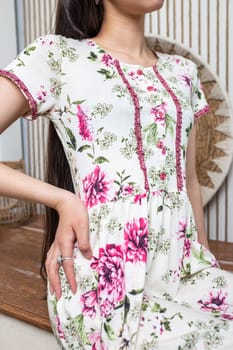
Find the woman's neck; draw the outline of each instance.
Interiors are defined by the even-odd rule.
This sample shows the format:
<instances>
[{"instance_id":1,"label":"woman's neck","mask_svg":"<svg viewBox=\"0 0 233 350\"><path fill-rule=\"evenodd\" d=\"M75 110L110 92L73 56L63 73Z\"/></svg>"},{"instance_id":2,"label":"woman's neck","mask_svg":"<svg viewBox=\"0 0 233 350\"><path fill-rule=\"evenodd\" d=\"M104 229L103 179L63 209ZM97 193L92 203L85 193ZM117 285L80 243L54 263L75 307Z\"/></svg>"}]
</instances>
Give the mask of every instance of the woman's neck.
<instances>
[{"instance_id":1,"label":"woman's neck","mask_svg":"<svg viewBox=\"0 0 233 350\"><path fill-rule=\"evenodd\" d=\"M114 57L119 59L128 63L136 63L144 65L148 65L154 64L155 56L147 46L144 36L144 16L138 17L132 17L120 14L116 12L111 11L111 13L105 13L103 23L100 31L96 37L92 39L102 47Z\"/></svg>"}]
</instances>

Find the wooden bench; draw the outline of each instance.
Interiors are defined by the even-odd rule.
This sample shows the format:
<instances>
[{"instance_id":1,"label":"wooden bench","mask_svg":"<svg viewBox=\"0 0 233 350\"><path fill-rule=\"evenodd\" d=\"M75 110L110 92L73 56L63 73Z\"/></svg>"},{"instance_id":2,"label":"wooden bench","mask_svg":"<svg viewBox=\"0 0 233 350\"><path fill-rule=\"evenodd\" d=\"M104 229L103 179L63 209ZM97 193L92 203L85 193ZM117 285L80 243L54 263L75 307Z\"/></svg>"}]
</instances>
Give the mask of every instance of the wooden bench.
<instances>
[{"instance_id":1,"label":"wooden bench","mask_svg":"<svg viewBox=\"0 0 233 350\"><path fill-rule=\"evenodd\" d=\"M51 330L47 311L47 306L45 298L45 294L46 290L45 285L39 274L40 264L40 252L43 238L42 221L41 217L37 217L32 219L28 227L10 228L0 227L0 312L1 312L46 330Z\"/></svg>"},{"instance_id":2,"label":"wooden bench","mask_svg":"<svg viewBox=\"0 0 233 350\"><path fill-rule=\"evenodd\" d=\"M34 217L27 226L22 226L18 228L10 228L0 227L0 312L24 321L46 330L51 331L47 310L45 296L46 288L39 274L40 262L40 251L43 238L42 217ZM222 267L229 270L233 271L233 243L210 241L210 245L211 249L215 254L219 260Z\"/></svg>"}]
</instances>

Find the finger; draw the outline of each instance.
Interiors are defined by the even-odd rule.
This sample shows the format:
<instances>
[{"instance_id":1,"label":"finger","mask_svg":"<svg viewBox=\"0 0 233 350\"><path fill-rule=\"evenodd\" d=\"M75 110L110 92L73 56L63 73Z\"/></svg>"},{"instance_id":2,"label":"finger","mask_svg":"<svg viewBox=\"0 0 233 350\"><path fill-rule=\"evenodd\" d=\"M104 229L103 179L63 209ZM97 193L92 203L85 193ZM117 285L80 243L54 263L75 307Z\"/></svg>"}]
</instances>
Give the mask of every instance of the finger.
<instances>
[{"instance_id":1,"label":"finger","mask_svg":"<svg viewBox=\"0 0 233 350\"><path fill-rule=\"evenodd\" d=\"M59 299L60 299L62 293L61 290L60 280L59 273L59 266L57 262L57 258L58 254L54 252L55 253L51 253L50 251L50 254L46 262L46 270L48 278L49 288L51 294L55 294L58 300Z\"/></svg>"},{"instance_id":2,"label":"finger","mask_svg":"<svg viewBox=\"0 0 233 350\"><path fill-rule=\"evenodd\" d=\"M62 294L62 292L60 282L59 274L58 270L56 271L51 271L49 275L48 276L49 283L50 287L50 290L51 294L55 293L57 299L59 300L61 298Z\"/></svg>"},{"instance_id":3,"label":"finger","mask_svg":"<svg viewBox=\"0 0 233 350\"><path fill-rule=\"evenodd\" d=\"M70 288L73 294L75 294L77 290L77 285L75 277L74 267L74 263L73 259L69 259L71 260L64 260L62 264L67 280L70 286ZM62 242L60 246L61 254L62 257L64 258L69 257L73 257L74 243L72 242L65 242L67 243Z\"/></svg>"},{"instance_id":4,"label":"finger","mask_svg":"<svg viewBox=\"0 0 233 350\"><path fill-rule=\"evenodd\" d=\"M78 224L75 228L75 232L77 239L78 244L78 248L86 259L91 259L93 254L92 251L90 244L89 237L89 228L88 219L89 218L85 217L80 220Z\"/></svg>"},{"instance_id":5,"label":"finger","mask_svg":"<svg viewBox=\"0 0 233 350\"><path fill-rule=\"evenodd\" d=\"M70 286L70 288L73 294L75 294L77 290L77 283L75 277L74 267L74 263L73 259L71 260L64 260L62 266L64 270L65 274Z\"/></svg>"}]
</instances>

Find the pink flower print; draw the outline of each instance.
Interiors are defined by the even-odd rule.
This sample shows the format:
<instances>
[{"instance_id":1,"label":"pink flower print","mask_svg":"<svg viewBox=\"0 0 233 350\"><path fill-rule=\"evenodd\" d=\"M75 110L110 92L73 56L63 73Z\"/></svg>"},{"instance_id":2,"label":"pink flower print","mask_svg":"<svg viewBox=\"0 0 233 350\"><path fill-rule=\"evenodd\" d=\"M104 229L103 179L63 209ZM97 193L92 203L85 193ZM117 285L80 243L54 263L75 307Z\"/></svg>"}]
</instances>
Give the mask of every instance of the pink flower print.
<instances>
[{"instance_id":1,"label":"pink flower print","mask_svg":"<svg viewBox=\"0 0 233 350\"><path fill-rule=\"evenodd\" d=\"M147 89L147 91L157 91L157 89L153 86L148 86Z\"/></svg>"},{"instance_id":2,"label":"pink flower print","mask_svg":"<svg viewBox=\"0 0 233 350\"><path fill-rule=\"evenodd\" d=\"M88 46L93 47L95 46L95 44L92 40L88 40L87 42Z\"/></svg>"},{"instance_id":3,"label":"pink flower print","mask_svg":"<svg viewBox=\"0 0 233 350\"><path fill-rule=\"evenodd\" d=\"M108 318L111 314L114 309L118 303L110 296L106 296L108 297L103 297L100 302L100 313L102 317Z\"/></svg>"},{"instance_id":4,"label":"pink flower print","mask_svg":"<svg viewBox=\"0 0 233 350\"><path fill-rule=\"evenodd\" d=\"M166 107L166 103L164 102L159 105L151 109L151 114L154 115L154 121L160 123L163 127L165 124L165 119L167 110Z\"/></svg>"},{"instance_id":5,"label":"pink flower print","mask_svg":"<svg viewBox=\"0 0 233 350\"><path fill-rule=\"evenodd\" d=\"M190 87L191 85L191 78L185 75L182 75L182 78L186 85L186 86Z\"/></svg>"},{"instance_id":6,"label":"pink flower print","mask_svg":"<svg viewBox=\"0 0 233 350\"><path fill-rule=\"evenodd\" d=\"M148 224L147 220L143 218L138 218L140 219L134 219L133 222L129 222L125 224L124 231L125 251L126 257L126 261L133 262L131 263L136 263L142 261L142 262L146 262L147 255L148 235Z\"/></svg>"},{"instance_id":7,"label":"pink flower print","mask_svg":"<svg viewBox=\"0 0 233 350\"><path fill-rule=\"evenodd\" d=\"M134 192L134 188L133 185L129 184L128 184L124 186L123 186L122 190L122 194L125 196L132 194Z\"/></svg>"},{"instance_id":8,"label":"pink flower print","mask_svg":"<svg viewBox=\"0 0 233 350\"><path fill-rule=\"evenodd\" d=\"M134 71L130 71L128 74L130 77L135 79L135 72Z\"/></svg>"},{"instance_id":9,"label":"pink flower print","mask_svg":"<svg viewBox=\"0 0 233 350\"><path fill-rule=\"evenodd\" d=\"M164 330L164 326L161 326L160 329L160 335L162 335L163 334L165 329Z\"/></svg>"},{"instance_id":10,"label":"pink flower print","mask_svg":"<svg viewBox=\"0 0 233 350\"><path fill-rule=\"evenodd\" d=\"M60 319L58 315L55 316L57 331L60 339L65 339L65 336L62 328Z\"/></svg>"},{"instance_id":11,"label":"pink flower print","mask_svg":"<svg viewBox=\"0 0 233 350\"><path fill-rule=\"evenodd\" d=\"M103 317L107 317L118 303L123 300L125 292L124 277L124 270L123 251L120 245L111 244L107 244L105 248L99 248L99 258L94 257L91 263L91 268L98 272L99 277L98 284L98 296L100 307L101 314Z\"/></svg>"},{"instance_id":12,"label":"pink flower print","mask_svg":"<svg viewBox=\"0 0 233 350\"><path fill-rule=\"evenodd\" d=\"M166 153L166 147L164 143L164 141L160 140L157 144L157 146L156 144L157 148L161 149L162 151L162 155L165 155Z\"/></svg>"},{"instance_id":13,"label":"pink flower print","mask_svg":"<svg viewBox=\"0 0 233 350\"><path fill-rule=\"evenodd\" d=\"M198 301L199 304L201 304L201 310L206 311L215 311L222 312L226 311L229 306L226 302L227 292L221 289L217 290L213 290L209 292L209 296L204 299Z\"/></svg>"},{"instance_id":14,"label":"pink flower print","mask_svg":"<svg viewBox=\"0 0 233 350\"><path fill-rule=\"evenodd\" d=\"M185 239L184 242L184 255L185 257L189 257L191 252L191 244L190 239Z\"/></svg>"},{"instance_id":15,"label":"pink flower print","mask_svg":"<svg viewBox=\"0 0 233 350\"><path fill-rule=\"evenodd\" d=\"M218 262L214 256L211 260L211 267L215 267L220 268L220 266Z\"/></svg>"},{"instance_id":16,"label":"pink flower print","mask_svg":"<svg viewBox=\"0 0 233 350\"><path fill-rule=\"evenodd\" d=\"M103 343L102 342L100 333L96 332L91 332L93 333L90 333L88 337L90 342L92 346L91 350L107 350L107 349Z\"/></svg>"},{"instance_id":17,"label":"pink flower print","mask_svg":"<svg viewBox=\"0 0 233 350\"><path fill-rule=\"evenodd\" d=\"M40 36L39 41L42 46L51 46L54 42L50 39L46 37L41 37Z\"/></svg>"},{"instance_id":18,"label":"pink flower print","mask_svg":"<svg viewBox=\"0 0 233 350\"><path fill-rule=\"evenodd\" d=\"M186 230L187 228L187 224L186 220L182 220L184 221L180 221L179 224L179 228L177 233L178 239L181 239L185 237Z\"/></svg>"},{"instance_id":19,"label":"pink flower print","mask_svg":"<svg viewBox=\"0 0 233 350\"><path fill-rule=\"evenodd\" d=\"M231 305L222 315L221 313L221 317L228 320L233 320L233 308Z\"/></svg>"},{"instance_id":20,"label":"pink flower print","mask_svg":"<svg viewBox=\"0 0 233 350\"><path fill-rule=\"evenodd\" d=\"M79 133L83 140L92 141L93 138L91 133L89 129L88 122L88 117L82 109L82 108L79 104L77 107L77 115L79 123Z\"/></svg>"},{"instance_id":21,"label":"pink flower print","mask_svg":"<svg viewBox=\"0 0 233 350\"><path fill-rule=\"evenodd\" d=\"M152 194L152 195L156 197L160 196L160 194L164 191L162 190L155 190L157 191L153 191Z\"/></svg>"},{"instance_id":22,"label":"pink flower print","mask_svg":"<svg viewBox=\"0 0 233 350\"><path fill-rule=\"evenodd\" d=\"M108 67L109 67L113 66L114 62L113 64L113 58L108 54L104 53L104 55L103 55L101 60L107 68Z\"/></svg>"},{"instance_id":23,"label":"pink flower print","mask_svg":"<svg viewBox=\"0 0 233 350\"><path fill-rule=\"evenodd\" d=\"M94 170L83 179L83 187L85 194L85 200L86 206L90 208L98 204L107 202L110 200L109 197L110 186L109 185L113 182L109 180L107 180L105 173L101 170L100 166L97 165Z\"/></svg>"},{"instance_id":24,"label":"pink flower print","mask_svg":"<svg viewBox=\"0 0 233 350\"><path fill-rule=\"evenodd\" d=\"M142 75L144 74L142 70L140 69L137 70L137 75L141 76Z\"/></svg>"},{"instance_id":25,"label":"pink flower print","mask_svg":"<svg viewBox=\"0 0 233 350\"><path fill-rule=\"evenodd\" d=\"M43 85L41 85L40 88L41 89L37 91L36 96L38 100L42 103L44 103L46 101L45 98L47 95L48 94Z\"/></svg>"},{"instance_id":26,"label":"pink flower print","mask_svg":"<svg viewBox=\"0 0 233 350\"><path fill-rule=\"evenodd\" d=\"M146 198L147 194L145 193L141 194L138 194L134 196L134 201L135 205L137 202L140 206L142 203L142 199Z\"/></svg>"},{"instance_id":27,"label":"pink flower print","mask_svg":"<svg viewBox=\"0 0 233 350\"><path fill-rule=\"evenodd\" d=\"M168 175L164 172L161 172L159 175L161 181L165 181L167 176Z\"/></svg>"},{"instance_id":28,"label":"pink flower print","mask_svg":"<svg viewBox=\"0 0 233 350\"><path fill-rule=\"evenodd\" d=\"M96 314L96 309L95 307L97 303L97 290L95 289L96 290L91 290L81 295L80 300L83 305L82 312L83 314L88 316L93 319L95 318Z\"/></svg>"}]
</instances>

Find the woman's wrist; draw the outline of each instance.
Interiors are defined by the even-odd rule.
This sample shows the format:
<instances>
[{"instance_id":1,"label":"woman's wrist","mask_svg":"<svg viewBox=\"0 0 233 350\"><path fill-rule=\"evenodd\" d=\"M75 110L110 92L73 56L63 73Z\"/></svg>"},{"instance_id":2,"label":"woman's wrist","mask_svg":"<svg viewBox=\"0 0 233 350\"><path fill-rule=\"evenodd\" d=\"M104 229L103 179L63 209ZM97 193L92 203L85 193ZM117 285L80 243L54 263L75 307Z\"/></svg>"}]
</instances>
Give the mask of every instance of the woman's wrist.
<instances>
[{"instance_id":1,"label":"woman's wrist","mask_svg":"<svg viewBox=\"0 0 233 350\"><path fill-rule=\"evenodd\" d=\"M71 205L75 202L75 205L79 205L78 204L82 205L82 203L78 196L74 193L70 191L62 189L61 188L61 193L59 194L59 198L55 201L54 206L53 208L57 211L60 216L63 213L64 209Z\"/></svg>"}]
</instances>

